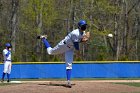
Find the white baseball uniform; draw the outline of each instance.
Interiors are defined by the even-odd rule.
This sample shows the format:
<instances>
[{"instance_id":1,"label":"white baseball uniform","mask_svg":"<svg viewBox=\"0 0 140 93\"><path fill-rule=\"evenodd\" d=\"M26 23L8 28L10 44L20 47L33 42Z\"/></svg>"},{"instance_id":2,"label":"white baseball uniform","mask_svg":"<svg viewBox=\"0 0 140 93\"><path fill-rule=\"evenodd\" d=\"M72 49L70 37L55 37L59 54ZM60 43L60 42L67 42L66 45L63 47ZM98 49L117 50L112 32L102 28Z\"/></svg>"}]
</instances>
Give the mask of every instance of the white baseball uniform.
<instances>
[{"instance_id":1,"label":"white baseball uniform","mask_svg":"<svg viewBox=\"0 0 140 93\"><path fill-rule=\"evenodd\" d=\"M80 43L81 40L83 36L83 32L82 32L78 29L76 29L71 32L62 40L53 48L49 47L47 49L48 54L52 55L65 53L66 68L67 69L72 69L72 65L74 52L74 42L76 42Z\"/></svg>"},{"instance_id":2,"label":"white baseball uniform","mask_svg":"<svg viewBox=\"0 0 140 93\"><path fill-rule=\"evenodd\" d=\"M11 58L11 51L10 51L6 49L3 50L4 64L4 71L2 72L10 74L11 72L11 65L12 67Z\"/></svg>"}]
</instances>

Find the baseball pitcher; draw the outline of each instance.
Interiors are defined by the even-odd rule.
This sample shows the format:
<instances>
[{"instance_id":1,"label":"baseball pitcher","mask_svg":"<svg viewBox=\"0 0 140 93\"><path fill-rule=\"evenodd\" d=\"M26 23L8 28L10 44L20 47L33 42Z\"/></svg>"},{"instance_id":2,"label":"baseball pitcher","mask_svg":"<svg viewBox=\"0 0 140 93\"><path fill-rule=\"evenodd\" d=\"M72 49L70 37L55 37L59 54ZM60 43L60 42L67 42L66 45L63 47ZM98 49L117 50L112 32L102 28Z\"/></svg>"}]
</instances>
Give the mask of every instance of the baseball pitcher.
<instances>
[{"instance_id":1,"label":"baseball pitcher","mask_svg":"<svg viewBox=\"0 0 140 93\"><path fill-rule=\"evenodd\" d=\"M90 37L90 33L89 32L85 33L86 27L87 29L87 24L85 20L80 20L78 23L78 29L76 29L72 31L66 36L65 37L64 39L59 42L56 46L52 48L49 43L47 39L46 41L47 37L47 35L42 35L37 37L37 38L42 40L44 44L47 49L48 54L51 55L61 54L64 53L65 55L66 71L67 78L67 82L66 86L70 88L72 87L71 84L70 80L71 76L72 66L74 51L75 50L79 50L79 43L88 41L89 37Z\"/></svg>"}]
</instances>

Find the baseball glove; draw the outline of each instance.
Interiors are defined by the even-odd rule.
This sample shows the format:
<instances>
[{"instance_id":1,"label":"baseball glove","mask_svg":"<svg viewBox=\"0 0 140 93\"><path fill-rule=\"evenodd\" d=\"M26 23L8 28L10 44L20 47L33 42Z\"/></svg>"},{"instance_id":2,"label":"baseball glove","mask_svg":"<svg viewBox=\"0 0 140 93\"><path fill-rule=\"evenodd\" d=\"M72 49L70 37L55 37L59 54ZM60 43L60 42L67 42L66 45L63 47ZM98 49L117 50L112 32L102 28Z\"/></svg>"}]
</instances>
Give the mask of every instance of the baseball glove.
<instances>
[{"instance_id":1,"label":"baseball glove","mask_svg":"<svg viewBox=\"0 0 140 93\"><path fill-rule=\"evenodd\" d=\"M88 41L90 37L90 32L85 32L85 35L84 33L83 37L81 41L84 42Z\"/></svg>"}]
</instances>

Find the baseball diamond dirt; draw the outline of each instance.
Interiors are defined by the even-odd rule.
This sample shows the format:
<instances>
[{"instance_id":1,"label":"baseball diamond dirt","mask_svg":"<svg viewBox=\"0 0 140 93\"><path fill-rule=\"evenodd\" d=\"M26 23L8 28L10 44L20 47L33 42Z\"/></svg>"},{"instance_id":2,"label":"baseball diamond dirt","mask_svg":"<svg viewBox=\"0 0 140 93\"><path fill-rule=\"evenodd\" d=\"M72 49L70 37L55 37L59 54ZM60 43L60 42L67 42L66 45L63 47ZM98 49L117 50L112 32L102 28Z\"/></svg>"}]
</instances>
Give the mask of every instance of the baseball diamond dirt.
<instances>
[{"instance_id":1,"label":"baseball diamond dirt","mask_svg":"<svg viewBox=\"0 0 140 93\"><path fill-rule=\"evenodd\" d=\"M17 81L9 83L0 83L0 93L140 93L140 88L138 87L126 85L121 84L117 84L114 82L140 82L140 80L93 80L87 81L83 80L85 81L73 81L72 84L72 88L66 88L65 85L66 82L64 81L20 81L22 82Z\"/></svg>"}]
</instances>

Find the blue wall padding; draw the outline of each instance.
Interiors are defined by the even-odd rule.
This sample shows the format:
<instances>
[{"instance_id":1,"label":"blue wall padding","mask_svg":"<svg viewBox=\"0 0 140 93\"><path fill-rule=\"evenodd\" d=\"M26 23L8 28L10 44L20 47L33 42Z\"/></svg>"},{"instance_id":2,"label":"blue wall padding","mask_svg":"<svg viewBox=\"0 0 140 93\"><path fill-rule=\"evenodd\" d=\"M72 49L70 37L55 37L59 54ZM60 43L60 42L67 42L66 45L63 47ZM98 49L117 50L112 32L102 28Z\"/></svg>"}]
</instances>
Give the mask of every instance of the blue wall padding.
<instances>
[{"instance_id":1,"label":"blue wall padding","mask_svg":"<svg viewBox=\"0 0 140 93\"><path fill-rule=\"evenodd\" d=\"M80 63L76 64L73 64L72 77L73 78L121 78L125 77L130 78L136 78L140 77L140 63L103 63L105 64L101 63L100 64L96 63L78 64ZM56 64L52 63L54 64L13 64L12 67L11 78L66 78L66 75L65 64ZM1 65L0 63L0 68L1 74L2 76L3 67L2 63Z\"/></svg>"}]
</instances>

